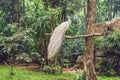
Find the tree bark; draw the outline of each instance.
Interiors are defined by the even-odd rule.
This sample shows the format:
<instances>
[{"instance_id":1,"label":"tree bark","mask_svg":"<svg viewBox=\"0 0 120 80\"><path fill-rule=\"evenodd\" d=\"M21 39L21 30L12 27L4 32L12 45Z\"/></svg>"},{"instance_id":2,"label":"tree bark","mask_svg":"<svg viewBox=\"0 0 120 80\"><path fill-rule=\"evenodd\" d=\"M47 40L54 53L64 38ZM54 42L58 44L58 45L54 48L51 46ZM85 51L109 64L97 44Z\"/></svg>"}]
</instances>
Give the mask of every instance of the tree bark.
<instances>
[{"instance_id":1,"label":"tree bark","mask_svg":"<svg viewBox=\"0 0 120 80\"><path fill-rule=\"evenodd\" d=\"M45 65L48 65L47 54L47 44L46 35L44 38L44 53Z\"/></svg>"},{"instance_id":2,"label":"tree bark","mask_svg":"<svg viewBox=\"0 0 120 80\"><path fill-rule=\"evenodd\" d=\"M108 0L108 20L109 22L112 18L112 0Z\"/></svg>"},{"instance_id":3,"label":"tree bark","mask_svg":"<svg viewBox=\"0 0 120 80\"><path fill-rule=\"evenodd\" d=\"M12 22L15 23L13 22L19 23L20 15L20 10L21 8L19 0L12 0Z\"/></svg>"},{"instance_id":4,"label":"tree bark","mask_svg":"<svg viewBox=\"0 0 120 80\"><path fill-rule=\"evenodd\" d=\"M85 60L85 80L98 80L95 70L93 61L94 59L94 46L93 42L94 40L94 36L90 36L92 37L87 37L85 40L85 54L84 52ZM96 8L96 0L88 0L87 5L87 14L86 19L87 17L86 22L86 35L89 34L95 33L94 32L95 22Z\"/></svg>"}]
</instances>

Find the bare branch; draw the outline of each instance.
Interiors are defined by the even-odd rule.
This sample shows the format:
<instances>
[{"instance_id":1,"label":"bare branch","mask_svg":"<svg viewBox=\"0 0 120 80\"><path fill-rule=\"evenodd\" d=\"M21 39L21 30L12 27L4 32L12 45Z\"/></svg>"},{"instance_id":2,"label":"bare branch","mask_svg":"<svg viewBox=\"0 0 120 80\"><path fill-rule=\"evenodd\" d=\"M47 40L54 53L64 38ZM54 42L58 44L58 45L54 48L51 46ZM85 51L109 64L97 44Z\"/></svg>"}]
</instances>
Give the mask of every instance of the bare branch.
<instances>
[{"instance_id":1,"label":"bare branch","mask_svg":"<svg viewBox=\"0 0 120 80\"><path fill-rule=\"evenodd\" d=\"M45 33L45 36L51 36L53 34L51 33Z\"/></svg>"},{"instance_id":2,"label":"bare branch","mask_svg":"<svg viewBox=\"0 0 120 80\"><path fill-rule=\"evenodd\" d=\"M64 37L70 39L81 38L85 38L95 36L102 36L104 34L102 33L95 33L86 35L72 36L66 36Z\"/></svg>"},{"instance_id":3,"label":"bare branch","mask_svg":"<svg viewBox=\"0 0 120 80\"><path fill-rule=\"evenodd\" d=\"M85 35L71 36L64 36L65 38L70 39L83 38L85 38L95 36L102 36L104 34L102 33L94 33ZM52 35L52 33L45 33L46 36L48 36Z\"/></svg>"}]
</instances>

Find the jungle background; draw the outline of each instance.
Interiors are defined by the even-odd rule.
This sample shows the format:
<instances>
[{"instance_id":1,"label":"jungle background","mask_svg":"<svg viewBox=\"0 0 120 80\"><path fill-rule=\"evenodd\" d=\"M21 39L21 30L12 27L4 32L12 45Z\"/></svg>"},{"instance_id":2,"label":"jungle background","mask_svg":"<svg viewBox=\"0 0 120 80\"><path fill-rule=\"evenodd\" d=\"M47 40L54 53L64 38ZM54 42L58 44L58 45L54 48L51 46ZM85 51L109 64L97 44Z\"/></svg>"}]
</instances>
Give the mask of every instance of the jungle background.
<instances>
[{"instance_id":1,"label":"jungle background","mask_svg":"<svg viewBox=\"0 0 120 80\"><path fill-rule=\"evenodd\" d=\"M0 0L0 62L1 66L5 65L6 66L10 66L10 74L14 74L14 70L12 70L15 66L19 65L26 66L30 64L36 64L40 67L39 71L40 71L51 74L56 74L62 72L63 67L64 68L78 68L76 61L78 57L79 56L83 55L84 51L85 43L85 39L81 38L73 39L65 39L60 50L52 67L48 65L47 54L47 49L49 41L50 36L45 34L48 33L52 33L53 30L61 23L67 20L67 16L70 16L71 18L72 23L70 27L67 31L66 35L73 36L83 35L85 34L86 24L86 18L87 0ZM109 30L105 33L103 38L95 38L94 42L95 48L94 62L97 74L107 76L119 76L120 74L120 42L120 36L119 29L115 30ZM109 21L116 17L120 17L120 1L118 0L97 0L97 4L96 18L95 20L96 24L103 22ZM40 79L34 79L37 80L42 80ZM116 80L120 79L120 78L116 79ZM76 79L72 79L70 80L74 80ZM24 79L19 79L22 80Z\"/></svg>"}]
</instances>

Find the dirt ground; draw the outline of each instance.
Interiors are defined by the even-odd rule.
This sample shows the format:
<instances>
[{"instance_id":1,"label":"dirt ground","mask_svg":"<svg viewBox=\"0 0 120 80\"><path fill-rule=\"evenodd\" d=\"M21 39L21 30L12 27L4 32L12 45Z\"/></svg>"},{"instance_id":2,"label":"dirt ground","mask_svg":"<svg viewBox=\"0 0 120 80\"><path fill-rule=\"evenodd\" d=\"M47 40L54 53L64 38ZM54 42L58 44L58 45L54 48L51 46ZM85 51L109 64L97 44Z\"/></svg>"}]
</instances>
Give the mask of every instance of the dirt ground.
<instances>
[{"instance_id":1,"label":"dirt ground","mask_svg":"<svg viewBox=\"0 0 120 80\"><path fill-rule=\"evenodd\" d=\"M24 64L20 65L22 64L18 65L15 67L20 68L32 69L36 69L40 68L40 66L36 64L27 64L29 65ZM82 74L82 70L78 69L67 68L63 68L63 74L67 73L76 74L77 73Z\"/></svg>"}]
</instances>

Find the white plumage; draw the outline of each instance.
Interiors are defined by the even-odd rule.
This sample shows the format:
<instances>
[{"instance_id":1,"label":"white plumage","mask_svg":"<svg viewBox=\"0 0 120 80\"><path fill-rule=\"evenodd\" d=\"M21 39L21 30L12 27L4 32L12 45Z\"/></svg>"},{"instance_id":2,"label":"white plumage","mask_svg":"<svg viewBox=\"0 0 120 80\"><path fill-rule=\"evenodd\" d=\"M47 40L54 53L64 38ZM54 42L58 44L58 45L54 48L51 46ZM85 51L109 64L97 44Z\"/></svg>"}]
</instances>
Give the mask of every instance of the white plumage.
<instances>
[{"instance_id":1,"label":"white plumage","mask_svg":"<svg viewBox=\"0 0 120 80\"><path fill-rule=\"evenodd\" d=\"M53 32L51 38L50 36L50 41L48 47L48 59L52 60L57 53L58 53L59 49L61 46L65 33L70 25L71 24L71 20L70 19L67 21L62 23L55 28Z\"/></svg>"}]
</instances>

